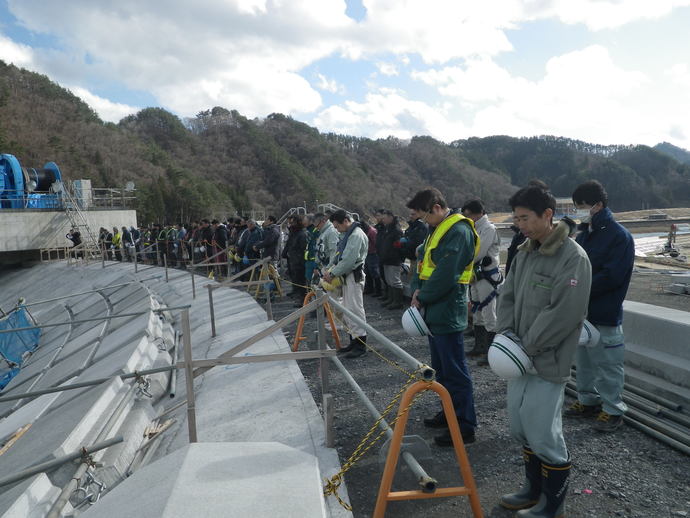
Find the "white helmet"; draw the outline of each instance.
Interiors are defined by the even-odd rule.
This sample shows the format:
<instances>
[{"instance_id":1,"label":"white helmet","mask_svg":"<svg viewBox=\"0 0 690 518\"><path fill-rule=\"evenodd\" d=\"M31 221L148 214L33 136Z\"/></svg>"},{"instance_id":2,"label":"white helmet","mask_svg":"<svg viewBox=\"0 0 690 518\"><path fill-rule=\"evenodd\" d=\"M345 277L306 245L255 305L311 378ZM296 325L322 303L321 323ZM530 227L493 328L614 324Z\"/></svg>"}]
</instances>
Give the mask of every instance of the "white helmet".
<instances>
[{"instance_id":1,"label":"white helmet","mask_svg":"<svg viewBox=\"0 0 690 518\"><path fill-rule=\"evenodd\" d=\"M596 327L587 320L585 320L582 327L578 345L588 347L592 347L596 346L599 342L600 338L600 333Z\"/></svg>"},{"instance_id":2,"label":"white helmet","mask_svg":"<svg viewBox=\"0 0 690 518\"><path fill-rule=\"evenodd\" d=\"M431 334L422 316L416 307L411 306L402 314L402 325L407 334L413 337L430 336Z\"/></svg>"},{"instance_id":3,"label":"white helmet","mask_svg":"<svg viewBox=\"0 0 690 518\"><path fill-rule=\"evenodd\" d=\"M500 378L509 379L517 378L527 373L532 374L536 373L531 360L520 345L503 334L496 334L488 350L488 361L491 368Z\"/></svg>"}]
</instances>

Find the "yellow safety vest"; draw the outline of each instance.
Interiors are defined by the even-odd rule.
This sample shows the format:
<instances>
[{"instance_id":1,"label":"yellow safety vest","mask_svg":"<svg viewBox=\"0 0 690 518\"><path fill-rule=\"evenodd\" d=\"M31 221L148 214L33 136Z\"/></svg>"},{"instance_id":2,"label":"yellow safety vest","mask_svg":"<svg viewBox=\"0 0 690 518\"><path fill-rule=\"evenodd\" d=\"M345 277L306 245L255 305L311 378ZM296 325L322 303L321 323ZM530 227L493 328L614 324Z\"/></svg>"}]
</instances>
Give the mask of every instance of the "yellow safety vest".
<instances>
[{"instance_id":1,"label":"yellow safety vest","mask_svg":"<svg viewBox=\"0 0 690 518\"><path fill-rule=\"evenodd\" d=\"M421 280L428 280L431 276L436 267L431 258L431 253L438 245L440 241L452 226L461 221L466 222L470 227L475 238L474 257L478 254L480 246L479 236L475 229L473 220L459 214L452 214L446 218L437 226L432 234L425 239L424 246L424 255L423 260L418 263L417 268L418 275ZM473 274L474 261L470 261L458 279L458 284L469 284Z\"/></svg>"}]
</instances>

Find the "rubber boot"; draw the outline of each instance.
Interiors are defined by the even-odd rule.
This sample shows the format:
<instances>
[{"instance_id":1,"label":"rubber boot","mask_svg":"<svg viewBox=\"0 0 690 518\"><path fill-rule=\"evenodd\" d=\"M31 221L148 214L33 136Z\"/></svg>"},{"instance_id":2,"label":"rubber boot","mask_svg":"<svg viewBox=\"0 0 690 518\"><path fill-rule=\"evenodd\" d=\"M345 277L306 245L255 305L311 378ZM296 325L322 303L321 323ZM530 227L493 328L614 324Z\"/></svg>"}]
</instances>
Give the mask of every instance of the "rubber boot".
<instances>
[{"instance_id":1,"label":"rubber boot","mask_svg":"<svg viewBox=\"0 0 690 518\"><path fill-rule=\"evenodd\" d=\"M351 345L352 343L352 350L345 355L346 358L358 358L366 353L366 341L367 337L365 335L356 338L352 340Z\"/></svg>"},{"instance_id":2,"label":"rubber boot","mask_svg":"<svg viewBox=\"0 0 690 518\"><path fill-rule=\"evenodd\" d=\"M381 303L381 307L386 308L386 306L392 302L394 295L394 290L396 289L391 286L387 286L386 289L386 295L383 299Z\"/></svg>"},{"instance_id":3,"label":"rubber boot","mask_svg":"<svg viewBox=\"0 0 690 518\"><path fill-rule=\"evenodd\" d=\"M523 446L523 457L525 464L525 474L526 478L525 482L517 492L504 495L501 497L500 504L502 507L513 510L524 509L536 505L539 499L541 492L541 462L534 452L532 452L528 446Z\"/></svg>"},{"instance_id":4,"label":"rubber boot","mask_svg":"<svg viewBox=\"0 0 690 518\"><path fill-rule=\"evenodd\" d=\"M373 293L374 291L374 280L371 275L367 273L365 277L365 284L363 292L363 295L368 295Z\"/></svg>"},{"instance_id":5,"label":"rubber boot","mask_svg":"<svg viewBox=\"0 0 690 518\"><path fill-rule=\"evenodd\" d=\"M403 299L404 295L403 288L392 288L393 294L391 300L385 307L390 310L397 310L403 308Z\"/></svg>"},{"instance_id":6,"label":"rubber boot","mask_svg":"<svg viewBox=\"0 0 690 518\"><path fill-rule=\"evenodd\" d=\"M373 297L380 297L382 293L382 282L380 277L376 277L378 278L373 279L374 287Z\"/></svg>"},{"instance_id":7,"label":"rubber boot","mask_svg":"<svg viewBox=\"0 0 690 518\"><path fill-rule=\"evenodd\" d=\"M384 300L388 298L388 294L389 286L384 283L382 283L381 289L378 295L375 296L378 298Z\"/></svg>"},{"instance_id":8,"label":"rubber boot","mask_svg":"<svg viewBox=\"0 0 690 518\"><path fill-rule=\"evenodd\" d=\"M350 341L347 346L342 346L337 350L337 354L345 354L350 352L353 350L355 339L350 335L348 335L350 339Z\"/></svg>"},{"instance_id":9,"label":"rubber boot","mask_svg":"<svg viewBox=\"0 0 690 518\"><path fill-rule=\"evenodd\" d=\"M559 465L550 465L543 462L541 464L542 479L541 484L541 493L537 504L533 507L518 512L517 516L521 518L562 518L565 514L565 499L567 491L571 466L570 462Z\"/></svg>"},{"instance_id":10,"label":"rubber boot","mask_svg":"<svg viewBox=\"0 0 690 518\"><path fill-rule=\"evenodd\" d=\"M488 347L484 345L486 340L487 330L482 326L478 325L474 325L474 345L472 349L466 353L466 357L470 358L482 356L480 355L485 354Z\"/></svg>"},{"instance_id":11,"label":"rubber boot","mask_svg":"<svg viewBox=\"0 0 690 518\"><path fill-rule=\"evenodd\" d=\"M478 357L477 366L489 366L488 357L488 350L495 337L496 333L489 331L485 331L486 334L485 339L485 351L482 355Z\"/></svg>"}]
</instances>

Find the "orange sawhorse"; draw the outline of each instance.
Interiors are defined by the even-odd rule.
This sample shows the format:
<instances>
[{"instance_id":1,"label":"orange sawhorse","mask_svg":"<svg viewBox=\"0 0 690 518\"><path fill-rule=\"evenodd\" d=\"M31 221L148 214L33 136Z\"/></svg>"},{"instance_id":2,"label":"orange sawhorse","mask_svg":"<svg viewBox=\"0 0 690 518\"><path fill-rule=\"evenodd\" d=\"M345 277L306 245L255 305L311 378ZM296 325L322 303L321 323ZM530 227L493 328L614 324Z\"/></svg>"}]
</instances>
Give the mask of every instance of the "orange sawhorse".
<instances>
[{"instance_id":1,"label":"orange sawhorse","mask_svg":"<svg viewBox=\"0 0 690 518\"><path fill-rule=\"evenodd\" d=\"M336 349L341 349L341 344L340 339L333 316L332 311L329 304L326 302L323 306L327 317L330 324L335 343ZM293 352L297 352L300 342L306 339L302 334L306 315L302 315L299 319L292 348ZM304 297L303 306L307 305L316 294L315 292L311 291Z\"/></svg>"},{"instance_id":2,"label":"orange sawhorse","mask_svg":"<svg viewBox=\"0 0 690 518\"><path fill-rule=\"evenodd\" d=\"M473 514L475 518L483 518L482 511L477 490L460 432L458 423L449 393L442 385L437 382L430 383L418 381L407 389L403 395L395 424L394 431L382 477L375 509L372 518L383 518L388 502L415 499L423 499L456 496L468 496ZM418 490L391 492L391 488L409 413L409 407L415 395L426 390L432 390L439 395L448 423L462 479L465 486L442 488L438 489L433 493L428 493Z\"/></svg>"}]
</instances>

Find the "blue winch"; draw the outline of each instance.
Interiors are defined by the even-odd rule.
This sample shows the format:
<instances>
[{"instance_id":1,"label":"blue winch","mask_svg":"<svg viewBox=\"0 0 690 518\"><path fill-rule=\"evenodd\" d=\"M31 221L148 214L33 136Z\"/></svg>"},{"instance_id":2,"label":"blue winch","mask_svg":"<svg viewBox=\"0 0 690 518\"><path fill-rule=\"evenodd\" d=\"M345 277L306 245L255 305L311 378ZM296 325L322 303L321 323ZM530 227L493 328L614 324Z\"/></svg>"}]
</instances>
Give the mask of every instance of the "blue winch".
<instances>
[{"instance_id":1,"label":"blue winch","mask_svg":"<svg viewBox=\"0 0 690 518\"><path fill-rule=\"evenodd\" d=\"M42 169L22 167L16 157L10 154L0 154L0 209L56 209L62 207L61 193L62 177L59 167L53 162L46 163Z\"/></svg>"}]
</instances>

